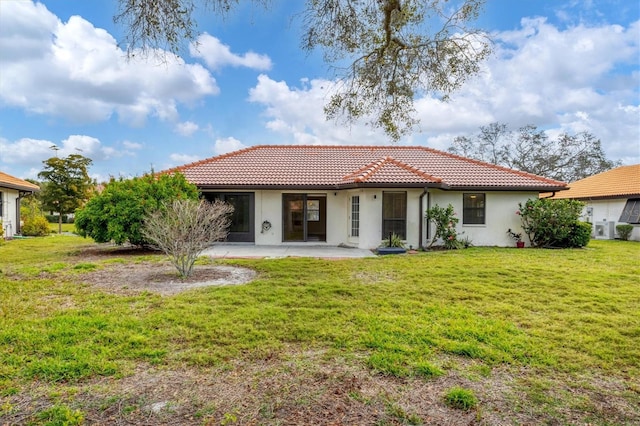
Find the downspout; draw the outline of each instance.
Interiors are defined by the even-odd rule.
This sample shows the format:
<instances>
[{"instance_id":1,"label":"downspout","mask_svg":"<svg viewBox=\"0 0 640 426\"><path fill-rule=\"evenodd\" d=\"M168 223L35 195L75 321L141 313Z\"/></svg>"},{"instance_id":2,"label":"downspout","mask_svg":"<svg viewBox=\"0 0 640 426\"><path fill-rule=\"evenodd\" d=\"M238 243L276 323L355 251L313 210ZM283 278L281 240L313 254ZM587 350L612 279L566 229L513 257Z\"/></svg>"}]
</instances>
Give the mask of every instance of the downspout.
<instances>
[{"instance_id":1,"label":"downspout","mask_svg":"<svg viewBox=\"0 0 640 426\"><path fill-rule=\"evenodd\" d=\"M423 249L424 247L422 239L423 237L423 224L424 220L423 205L423 199L426 194L428 196L428 188L425 187L422 194L420 195L419 200L419 239L418 248ZM427 203L429 203L429 196L427 198ZM427 227L427 238L428 236L428 225Z\"/></svg>"},{"instance_id":2,"label":"downspout","mask_svg":"<svg viewBox=\"0 0 640 426\"><path fill-rule=\"evenodd\" d=\"M539 198L542 199L546 199L554 197L556 195L556 191L553 191L551 194L551 195L545 197Z\"/></svg>"}]
</instances>

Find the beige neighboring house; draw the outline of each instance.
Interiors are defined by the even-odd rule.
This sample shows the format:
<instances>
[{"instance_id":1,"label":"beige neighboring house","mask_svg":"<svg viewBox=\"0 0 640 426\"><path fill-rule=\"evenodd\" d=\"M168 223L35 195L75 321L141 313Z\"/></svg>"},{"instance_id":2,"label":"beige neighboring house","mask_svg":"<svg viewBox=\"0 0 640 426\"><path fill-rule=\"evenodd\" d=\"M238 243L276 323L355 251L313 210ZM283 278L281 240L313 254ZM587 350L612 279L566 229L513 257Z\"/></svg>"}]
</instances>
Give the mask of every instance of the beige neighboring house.
<instances>
[{"instance_id":1,"label":"beige neighboring house","mask_svg":"<svg viewBox=\"0 0 640 426\"><path fill-rule=\"evenodd\" d=\"M4 238L11 238L15 235L20 233L20 199L39 190L38 186L29 182L12 176L0 171L0 224L4 232Z\"/></svg>"},{"instance_id":2,"label":"beige neighboring house","mask_svg":"<svg viewBox=\"0 0 640 426\"><path fill-rule=\"evenodd\" d=\"M633 240L640 241L640 164L620 167L579 180L570 184L569 190L555 194L554 199L576 199L586 203L583 213L583 219L593 224L593 237L597 239L612 239L617 238L616 225L621 224L632 224L634 228L631 236Z\"/></svg>"},{"instance_id":3,"label":"beige neighboring house","mask_svg":"<svg viewBox=\"0 0 640 426\"><path fill-rule=\"evenodd\" d=\"M259 245L310 244L343 245L367 249L376 248L391 233L398 234L410 247L424 247L434 232L425 219L425 211L431 206L452 204L460 221L456 229L478 246L515 246L514 242L507 233L507 229L520 230L522 220L516 213L519 203L539 196L539 192L553 192L568 189L565 183L419 146L330 146L277 145L273 146L257 146L192 163L165 172L181 172L208 200L221 199L235 206L228 240Z\"/></svg>"}]
</instances>

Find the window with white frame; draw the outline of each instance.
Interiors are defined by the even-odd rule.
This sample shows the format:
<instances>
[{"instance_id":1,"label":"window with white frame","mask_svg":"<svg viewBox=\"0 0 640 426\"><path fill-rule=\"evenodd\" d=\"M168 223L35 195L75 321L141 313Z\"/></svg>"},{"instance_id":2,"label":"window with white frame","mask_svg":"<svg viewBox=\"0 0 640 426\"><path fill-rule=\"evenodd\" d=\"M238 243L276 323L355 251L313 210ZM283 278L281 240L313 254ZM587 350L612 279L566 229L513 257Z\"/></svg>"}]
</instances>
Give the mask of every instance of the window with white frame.
<instances>
[{"instance_id":1,"label":"window with white frame","mask_svg":"<svg viewBox=\"0 0 640 426\"><path fill-rule=\"evenodd\" d=\"M359 217L360 209L360 201L359 196L351 196L351 237L359 237L359 233L360 215Z\"/></svg>"}]
</instances>

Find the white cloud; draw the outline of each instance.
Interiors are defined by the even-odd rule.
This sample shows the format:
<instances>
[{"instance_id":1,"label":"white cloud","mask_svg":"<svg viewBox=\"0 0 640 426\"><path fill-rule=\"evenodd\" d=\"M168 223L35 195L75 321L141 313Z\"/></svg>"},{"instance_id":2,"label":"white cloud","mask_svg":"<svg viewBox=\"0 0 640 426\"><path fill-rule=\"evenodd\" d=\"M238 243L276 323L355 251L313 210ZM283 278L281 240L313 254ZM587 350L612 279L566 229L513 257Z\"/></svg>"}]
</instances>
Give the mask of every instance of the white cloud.
<instances>
[{"instance_id":1,"label":"white cloud","mask_svg":"<svg viewBox=\"0 0 640 426\"><path fill-rule=\"evenodd\" d=\"M122 144L126 149L131 150L139 150L143 148L143 144L126 140L122 142Z\"/></svg>"},{"instance_id":2,"label":"white cloud","mask_svg":"<svg viewBox=\"0 0 640 426\"><path fill-rule=\"evenodd\" d=\"M177 123L175 127L175 132L182 136L183 136L187 137L192 135L200 128L197 124L190 121L186 121L186 122Z\"/></svg>"},{"instance_id":3,"label":"white cloud","mask_svg":"<svg viewBox=\"0 0 640 426\"><path fill-rule=\"evenodd\" d=\"M618 25L604 25L593 27L579 25L560 30L541 18L523 20L521 29L494 34L497 51L483 66L482 74L469 81L447 104L430 97L417 99L415 104L421 132L401 140L402 144L425 144L445 150L456 136L477 133L478 127L498 121L516 129L524 125L532 124L552 132L569 132L588 131L600 139L609 158L622 160L626 163L640 163L640 135L638 93L640 78L637 68L640 49L637 35L640 31L640 21L625 28ZM282 81L275 81L265 75L259 75L257 85L250 90L249 101L264 105L265 128L287 138L286 142L316 144L371 144L390 143L379 131L356 123L349 129L324 120L323 107L335 83L327 80L304 81L301 87L291 87Z\"/></svg>"},{"instance_id":4,"label":"white cloud","mask_svg":"<svg viewBox=\"0 0 640 426\"><path fill-rule=\"evenodd\" d=\"M94 163L106 161L111 159L134 154L126 150L119 150L112 147L103 145L99 139L85 135L70 135L68 138L58 142L40 139L23 138L13 142L0 138L0 164L15 165L20 165L22 168L29 167L33 170L42 171L42 162L54 156L63 157L73 154L79 154L91 159Z\"/></svg>"},{"instance_id":5,"label":"white cloud","mask_svg":"<svg viewBox=\"0 0 640 426\"><path fill-rule=\"evenodd\" d=\"M242 67L265 71L271 69L272 65L270 58L266 55L257 54L251 51L241 55L232 53L229 46L224 44L218 39L206 33L198 37L197 41L190 45L190 54L194 57L203 59L209 68L213 70L219 70L225 66Z\"/></svg>"},{"instance_id":6,"label":"white cloud","mask_svg":"<svg viewBox=\"0 0 640 426\"><path fill-rule=\"evenodd\" d=\"M242 149L247 148L247 145L245 145L240 141L232 137L225 138L221 138L216 140L214 144L214 151L215 155L221 155L230 152Z\"/></svg>"},{"instance_id":7,"label":"white cloud","mask_svg":"<svg viewBox=\"0 0 640 426\"><path fill-rule=\"evenodd\" d=\"M176 120L178 103L188 103L219 92L216 81L205 68L197 64L185 64L182 59L165 53L166 62L155 63L151 60L126 59L126 53L118 47L114 38L103 29L96 28L82 17L73 16L64 24L42 4L23 1L3 2L0 17L0 65L2 72L0 83L0 102L38 114L62 117L72 122L81 123L104 121L117 114L120 121L133 125L142 125L150 115L165 120Z\"/></svg>"},{"instance_id":8,"label":"white cloud","mask_svg":"<svg viewBox=\"0 0 640 426\"><path fill-rule=\"evenodd\" d=\"M195 155L189 155L185 154L173 153L174 154L170 154L169 158L171 162L172 166L176 166L195 162L201 159L199 156Z\"/></svg>"}]
</instances>

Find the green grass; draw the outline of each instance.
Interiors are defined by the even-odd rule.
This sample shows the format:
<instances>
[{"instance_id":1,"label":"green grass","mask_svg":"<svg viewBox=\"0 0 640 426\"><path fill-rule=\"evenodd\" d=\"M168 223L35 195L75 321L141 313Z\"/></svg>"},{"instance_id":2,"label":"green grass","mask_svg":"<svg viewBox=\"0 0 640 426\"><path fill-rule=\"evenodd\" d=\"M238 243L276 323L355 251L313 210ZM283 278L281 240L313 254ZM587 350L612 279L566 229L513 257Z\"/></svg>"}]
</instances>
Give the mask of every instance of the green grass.
<instances>
[{"instance_id":1,"label":"green grass","mask_svg":"<svg viewBox=\"0 0 640 426\"><path fill-rule=\"evenodd\" d=\"M417 376L427 379L442 375L450 367L442 363L443 357L456 356L482 363L478 371L502 365L541 369L551 376L589 371L622 379L640 375L640 243L594 240L583 250L527 250L484 248L351 260L288 259L227 261L259 271L258 279L248 285L197 289L167 298L146 292L136 296L113 295L75 281L80 273L96 269L111 259L87 262L75 254L90 242L74 235L10 241L0 248L0 388L19 388L35 380L56 383L127 374L139 361L163 366L221 366L234 358L257 359L278 358L290 345L327 349L347 355L364 355L365 364L376 373L401 377Z\"/></svg>"},{"instance_id":2,"label":"green grass","mask_svg":"<svg viewBox=\"0 0 640 426\"><path fill-rule=\"evenodd\" d=\"M65 233L65 232L70 233L75 233L75 225L72 223L63 223L62 226L62 232ZM57 223L49 223L49 227L51 232L54 233L58 233L59 229L59 224Z\"/></svg>"}]
</instances>

